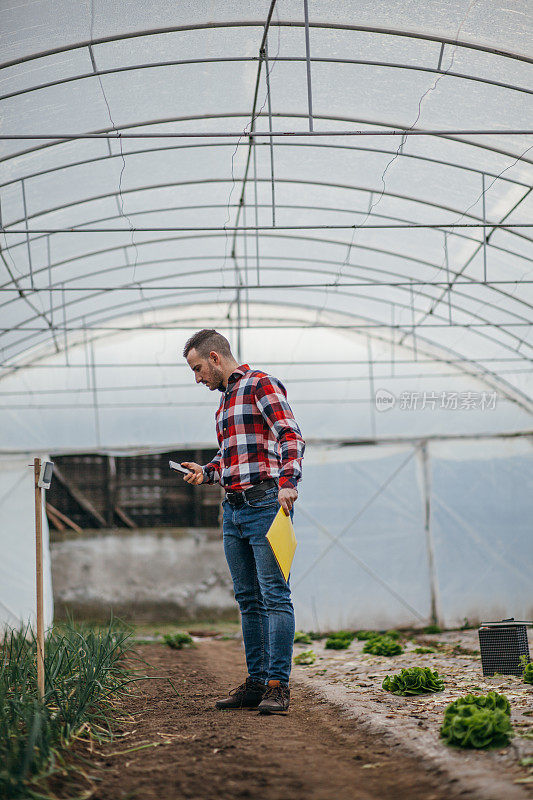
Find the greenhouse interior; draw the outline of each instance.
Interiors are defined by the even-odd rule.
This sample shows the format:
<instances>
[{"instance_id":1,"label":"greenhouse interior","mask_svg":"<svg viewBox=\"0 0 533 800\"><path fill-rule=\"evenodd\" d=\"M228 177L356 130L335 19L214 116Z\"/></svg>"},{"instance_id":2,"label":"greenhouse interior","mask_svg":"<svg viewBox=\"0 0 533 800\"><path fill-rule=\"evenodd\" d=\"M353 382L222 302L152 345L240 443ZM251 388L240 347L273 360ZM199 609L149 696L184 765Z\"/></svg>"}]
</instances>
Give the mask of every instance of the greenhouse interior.
<instances>
[{"instance_id":1,"label":"greenhouse interior","mask_svg":"<svg viewBox=\"0 0 533 800\"><path fill-rule=\"evenodd\" d=\"M293 521L298 543L291 579L298 628L417 627L532 618L532 306L533 144L531 118L531 29L526 2L407 1L400 3L310 0L115 3L45 0L30 6L1 3L1 371L0 507L2 530L0 621L14 626L35 618L34 457L55 462L54 477L42 505L45 626L71 609L80 616L105 617L111 609L132 619L227 619L237 614L221 543L220 486L190 486L168 470L168 459L207 462L217 450L214 416L220 398L197 385L182 351L196 330L214 328L228 338L236 361L281 380L306 444Z\"/></svg>"},{"instance_id":2,"label":"greenhouse interior","mask_svg":"<svg viewBox=\"0 0 533 800\"><path fill-rule=\"evenodd\" d=\"M529 0L17 0L0 2L0 799L28 800L531 800L533 781L533 27Z\"/></svg>"}]
</instances>

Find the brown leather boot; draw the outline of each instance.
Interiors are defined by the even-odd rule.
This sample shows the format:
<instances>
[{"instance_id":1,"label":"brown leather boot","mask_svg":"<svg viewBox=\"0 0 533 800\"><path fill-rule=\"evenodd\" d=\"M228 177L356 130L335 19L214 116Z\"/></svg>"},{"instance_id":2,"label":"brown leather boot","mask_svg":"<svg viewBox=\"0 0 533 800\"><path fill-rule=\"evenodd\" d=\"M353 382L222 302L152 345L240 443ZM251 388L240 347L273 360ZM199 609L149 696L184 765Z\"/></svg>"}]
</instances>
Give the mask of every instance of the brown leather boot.
<instances>
[{"instance_id":1,"label":"brown leather boot","mask_svg":"<svg viewBox=\"0 0 533 800\"><path fill-rule=\"evenodd\" d=\"M258 707L260 714L287 714L290 701L290 691L288 687L283 685L279 680L269 680L266 691L263 698Z\"/></svg>"},{"instance_id":2,"label":"brown leather boot","mask_svg":"<svg viewBox=\"0 0 533 800\"><path fill-rule=\"evenodd\" d=\"M244 683L229 692L228 697L216 702L216 708L222 710L231 710L247 708L257 708L263 697L266 691L266 685L248 677Z\"/></svg>"}]
</instances>

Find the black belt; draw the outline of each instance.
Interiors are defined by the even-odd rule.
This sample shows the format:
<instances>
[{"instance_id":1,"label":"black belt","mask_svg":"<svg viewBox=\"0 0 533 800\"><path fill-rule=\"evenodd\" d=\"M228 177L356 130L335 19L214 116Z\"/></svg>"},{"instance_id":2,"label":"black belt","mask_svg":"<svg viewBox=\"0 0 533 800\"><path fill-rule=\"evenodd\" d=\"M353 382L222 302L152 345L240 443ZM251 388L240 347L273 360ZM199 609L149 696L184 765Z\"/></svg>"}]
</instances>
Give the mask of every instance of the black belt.
<instances>
[{"instance_id":1,"label":"black belt","mask_svg":"<svg viewBox=\"0 0 533 800\"><path fill-rule=\"evenodd\" d=\"M277 479L269 478L241 492L226 491L226 498L231 505L240 506L244 504L245 500L257 500L264 496L267 491L273 487L278 487Z\"/></svg>"}]
</instances>

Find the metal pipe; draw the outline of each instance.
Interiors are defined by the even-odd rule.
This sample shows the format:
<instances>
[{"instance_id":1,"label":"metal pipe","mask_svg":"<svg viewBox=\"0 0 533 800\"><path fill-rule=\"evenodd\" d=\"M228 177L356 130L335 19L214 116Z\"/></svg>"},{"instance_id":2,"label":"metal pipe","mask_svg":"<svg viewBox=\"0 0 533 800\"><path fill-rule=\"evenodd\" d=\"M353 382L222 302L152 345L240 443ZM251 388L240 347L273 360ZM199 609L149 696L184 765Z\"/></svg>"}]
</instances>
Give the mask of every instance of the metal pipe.
<instances>
[{"instance_id":1,"label":"metal pipe","mask_svg":"<svg viewBox=\"0 0 533 800\"><path fill-rule=\"evenodd\" d=\"M67 323L65 297L63 292L62 297L62 301L63 323L63 328L64 346L65 362L68 366L69 363L68 350ZM59 326L56 327L59 329Z\"/></svg>"},{"instance_id":2,"label":"metal pipe","mask_svg":"<svg viewBox=\"0 0 533 800\"><path fill-rule=\"evenodd\" d=\"M187 389L191 386L190 381L183 383L147 383L138 382L122 385L115 384L108 386L98 386L98 393L126 391L166 390ZM369 380L369 376L365 374L355 375L328 375L325 379L323 375L314 373L314 377L306 378L298 378L290 375L291 385L327 382L328 385L332 383L357 382L365 382ZM71 388L39 389L39 396L76 395L92 393L91 386L84 387L80 386ZM395 379L413 379L428 378L428 372L404 372ZM523 369L517 368L502 370L497 374L521 375L533 373L533 367ZM13 391L0 391L0 397L15 397L22 394L27 399L28 392L26 388ZM431 379L446 377L457 377L457 370L443 372L431 372ZM122 368L122 363L114 366L117 371ZM373 387L370 392L371 397L375 396ZM71 369L76 368L71 363ZM237 357L241 359L242 354ZM367 361L364 366L368 366Z\"/></svg>"},{"instance_id":3,"label":"metal pipe","mask_svg":"<svg viewBox=\"0 0 533 800\"><path fill-rule=\"evenodd\" d=\"M285 147L303 147L350 151L355 152L365 152L375 154L394 155L397 151L388 149L349 145L341 143L297 142L282 141L276 144L276 148ZM144 148L128 151L127 156L146 155L182 150L221 147L235 147L231 142L218 141L209 143L195 143L154 148ZM121 154L111 152L108 139L109 155L93 157L79 161L75 161L24 175L26 180L50 174L104 161L111 158L121 158ZM403 157L426 163L435 164L481 175L482 170L474 167L414 153L403 153ZM492 173L485 171L486 176L529 189L530 185L526 182L502 174ZM18 182L21 179L17 177L0 183L0 189ZM269 143L259 142L256 147L267 147ZM523 157L522 161L533 164L533 161ZM201 207L210 207L206 205Z\"/></svg>"},{"instance_id":4,"label":"metal pipe","mask_svg":"<svg viewBox=\"0 0 533 800\"><path fill-rule=\"evenodd\" d=\"M330 282L298 283L293 282L264 284L240 284L241 288L247 288L252 290L286 288L321 288L337 286L341 287L392 287L415 286L449 286L449 280L436 281L412 280L404 281L344 281L342 283ZM139 291L140 284L143 291L152 290L211 290L215 291L219 289L230 290L236 289L239 285L208 285L204 283L186 286L180 285L148 285L135 280L135 285L127 285L75 286L66 286L64 292L96 291L105 293L120 291ZM488 281L486 286L499 285L533 285L533 279L518 280L514 279ZM62 291L59 285L43 288L36 288L32 293ZM453 285L467 285L471 288L480 284L471 280L456 281ZM0 292L11 292L20 297L19 290L14 287L0 287Z\"/></svg>"},{"instance_id":5,"label":"metal pipe","mask_svg":"<svg viewBox=\"0 0 533 800\"><path fill-rule=\"evenodd\" d=\"M486 174L482 173L482 204L483 228L483 276L484 274L483 282L486 283L487 281L487 260L486 237L486 196L485 179L485 175Z\"/></svg>"},{"instance_id":6,"label":"metal pipe","mask_svg":"<svg viewBox=\"0 0 533 800\"><path fill-rule=\"evenodd\" d=\"M507 397L530 411L533 406L530 398L518 389L485 367L481 366L479 362L473 362L465 357L460 360L464 371L475 376L481 374L484 380L490 384L491 380L497 388L501 389L503 385ZM271 327L277 323L285 326L287 322L287 315L282 319L267 319L267 326L258 326L262 329ZM298 308L303 307L310 310L317 309L309 304L295 303L286 300L287 311L294 306ZM447 354L452 353L454 357L460 355L450 347L441 345L441 350ZM430 347L434 349L435 343L423 336L419 336L420 340L427 342ZM504 349L515 351L510 345L499 342ZM477 335L492 341L492 337L488 336L481 331ZM116 315L116 309L112 308L109 310L112 320ZM227 327L225 321L221 319L220 328ZM379 333L372 334L379 339L383 338ZM343 316L354 316L356 315L345 312ZM35 338L34 335L26 338ZM432 350L432 359L435 356ZM444 357L439 360L446 360Z\"/></svg>"},{"instance_id":7,"label":"metal pipe","mask_svg":"<svg viewBox=\"0 0 533 800\"><path fill-rule=\"evenodd\" d=\"M447 129L425 130L416 129L400 130L395 129L371 131L366 130L290 131L262 131L198 132L167 132L121 133L118 126L115 133L94 133L6 134L0 134L0 140L60 140L64 142L74 140L111 139L129 138L134 139L169 138L229 138L238 139L254 137L299 137L374 136L448 136L471 135L508 136L533 134L533 129ZM150 125L155 123L143 122L138 125ZM286 116L277 113L275 116Z\"/></svg>"},{"instance_id":8,"label":"metal pipe","mask_svg":"<svg viewBox=\"0 0 533 800\"><path fill-rule=\"evenodd\" d=\"M500 293L506 297L508 297L521 304L529 307L527 303L521 298L517 298L512 294L505 292L498 288L497 292ZM320 264L325 263L330 263L333 265L338 262L321 260L317 259L304 259L307 264L309 261L315 261ZM428 266L437 266L427 262L422 261L419 259L407 258L408 261L412 261L417 264L421 263ZM376 248L363 248L368 249L373 252L377 252L379 253L386 254L389 252L384 250ZM29 301L25 298L32 309L37 316L42 316L32 305ZM117 268L113 268L109 269L103 270L100 272L106 272L113 271ZM302 261L303 259L299 259L291 258L290 261ZM62 262L56 266L63 266L64 263L68 263L68 260L64 262ZM377 270L378 272L382 272L386 273L389 271L381 270ZM484 305L491 307L492 306L491 302ZM194 273L188 273L191 274L198 274L198 270L195 270ZM271 258L270 260L281 260L279 259ZM475 284L474 280L469 282ZM353 267L357 269L357 264ZM120 269L124 269L126 267L120 267ZM371 271L376 271L375 268ZM146 262L149 263L154 263L152 262ZM10 302L15 302L13 301L7 301ZM314 239L311 241L315 241ZM306 270L309 271L309 269ZM293 237L288 237L291 238ZM183 260L185 259L180 259ZM367 269L369 268L364 268Z\"/></svg>"},{"instance_id":9,"label":"metal pipe","mask_svg":"<svg viewBox=\"0 0 533 800\"><path fill-rule=\"evenodd\" d=\"M140 122L122 126L118 126L100 130L101 133L113 130L118 137L118 131L160 124L173 124L179 122L189 122L194 120L242 118L248 118L248 113L230 112L216 114L190 115L173 118L167 118ZM353 124L362 123L372 125L381 125L394 129L390 123L363 119L345 117L337 115L315 115L315 119L320 119L328 121L340 121ZM511 157L516 158L516 153L511 153L496 147L484 144L467 139L462 139L455 137L443 137L468 146ZM57 146L63 143L63 141L57 142L54 141L8 155L0 158L0 162L8 161L39 150ZM273 115L282 118L306 118L304 114L293 112L286 112ZM533 160L521 155L521 159L528 163L533 163ZM304 131L294 135L302 136L311 135ZM242 138L240 132L236 137ZM262 115L256 114L254 119ZM199 138L202 134L198 134L195 138ZM318 133L314 131L312 135ZM397 134L401 136L401 131Z\"/></svg>"},{"instance_id":10,"label":"metal pipe","mask_svg":"<svg viewBox=\"0 0 533 800\"><path fill-rule=\"evenodd\" d=\"M308 8L308 0L303 0L304 8L305 39L306 49L306 61L307 83L308 106L309 124L309 131L313 132L313 121L312 98L311 70L310 59L309 21Z\"/></svg>"},{"instance_id":11,"label":"metal pipe","mask_svg":"<svg viewBox=\"0 0 533 800\"><path fill-rule=\"evenodd\" d=\"M30 93L62 85L95 77L133 71L178 66L202 65L214 63L252 63L260 59L256 56L251 56L174 60L159 62L151 62L120 67L111 68L88 73L83 73L16 90L0 96L0 101L10 99ZM420 72L443 75L442 71L437 68L394 62L378 61L366 59L349 59L326 57L315 57L308 59L312 63L328 63L357 66L361 65ZM447 71L446 76L497 87L528 94L532 94L533 90L526 87L464 73ZM275 60L282 62L303 62L308 60L298 56L282 56Z\"/></svg>"},{"instance_id":12,"label":"metal pipe","mask_svg":"<svg viewBox=\"0 0 533 800\"><path fill-rule=\"evenodd\" d=\"M500 289L499 289L495 291L497 291L502 294L506 297L511 297L515 302L519 302L524 305L526 305L523 300L518 299L508 292L504 292ZM29 303L36 316L43 316L38 312L37 312L35 308ZM371 251L380 252L388 252L386 251L382 251L375 248L370 248L373 250ZM410 260L414 261L418 264L420 260L414 259L407 259ZM491 307L492 305L491 303L487 303L486 306ZM199 274L195 270L194 274ZM290 259L293 260L302 260L300 259ZM13 300L11 301L7 301L10 302L16 302ZM104 272L107 271L111 271L109 270L104 270ZM82 300L78 301L82 303ZM7 306L7 303L3 304ZM424 262L420 262L421 263L426 263Z\"/></svg>"},{"instance_id":13,"label":"metal pipe","mask_svg":"<svg viewBox=\"0 0 533 800\"><path fill-rule=\"evenodd\" d=\"M424 501L424 527L427 551L431 604L431 620L434 625L438 624L440 620L438 582L435 561L435 548L431 526L431 474L429 460L427 441L424 440L417 449L421 464L422 476L422 482Z\"/></svg>"},{"instance_id":14,"label":"metal pipe","mask_svg":"<svg viewBox=\"0 0 533 800\"><path fill-rule=\"evenodd\" d=\"M254 195L255 227L256 226L255 246L256 258L256 273L257 283L260 284L260 273L259 250L258 221L258 190L257 185L258 181L257 174L257 167L255 143L255 138L251 140L253 152L253 173ZM245 188L245 184L243 182L243 192Z\"/></svg>"},{"instance_id":15,"label":"metal pipe","mask_svg":"<svg viewBox=\"0 0 533 800\"><path fill-rule=\"evenodd\" d=\"M23 207L25 222L25 230L21 232L26 234L26 244L29 268L31 290L34 290L34 281L32 259L28 225L28 219L24 179L21 179L21 183ZM5 228L1 231L5 234L6 232Z\"/></svg>"},{"instance_id":16,"label":"metal pipe","mask_svg":"<svg viewBox=\"0 0 533 800\"><path fill-rule=\"evenodd\" d=\"M213 22L176 26L170 26L129 32L121 34L83 40L76 43L41 51L0 63L0 70L48 56L97 45L137 38L171 33L175 33L199 30L250 27L263 27L265 23L261 20L241 20L229 22ZM468 41L435 35L384 27L338 23L312 22L309 27L321 29L383 34L389 36L437 42L488 53L529 63L533 63L533 58L525 55L502 49ZM291 21L271 20L273 6L270 7L268 24L273 26L295 28L304 27L305 23L298 20Z\"/></svg>"},{"instance_id":17,"label":"metal pipe","mask_svg":"<svg viewBox=\"0 0 533 800\"><path fill-rule=\"evenodd\" d=\"M476 217L471 213L466 212L452 206L444 205L433 200L424 199L395 192L384 191L382 195L414 203L421 204L425 207L435 208L475 220L478 224L473 227L481 227L482 220ZM12 225L23 223L27 220L42 216L116 196L116 190L98 195L94 195L73 202L46 208L21 219L13 220ZM122 195L133 194L161 189L210 184L227 183L231 180L227 178L208 178L202 179L158 184L123 190ZM277 177L277 183L300 184L306 186L312 186L323 187L353 191L369 192L376 191L366 186L323 181ZM254 183L262 183L269 182L269 178L258 178L256 174L257 166L254 159ZM514 232L514 235L524 238L521 234ZM205 231L206 227L199 230Z\"/></svg>"},{"instance_id":18,"label":"metal pipe","mask_svg":"<svg viewBox=\"0 0 533 800\"><path fill-rule=\"evenodd\" d=\"M337 330L354 330L372 328L390 328L390 324L385 322L358 324L352 324L314 323L310 326L306 322L298 325L289 324L282 326L287 328L296 329L323 328ZM156 330L189 330L189 325L165 324L152 323L143 325L123 326L105 326L91 324L91 330L113 331ZM519 327L533 327L533 322L502 322L497 324L492 322L474 323L461 323L455 322L454 326L462 329L495 328L501 329ZM14 327L1 327L0 332L7 333L15 330L25 332L49 332L49 327L35 327L18 325ZM444 323L429 323L421 325L415 327L426 329L437 329L449 327L449 322ZM72 332L83 330L82 326L65 326L56 326L56 330ZM253 325L250 329L263 329L269 326ZM395 329L403 329L403 325L397 324Z\"/></svg>"},{"instance_id":19,"label":"metal pipe","mask_svg":"<svg viewBox=\"0 0 533 800\"><path fill-rule=\"evenodd\" d=\"M267 101L267 105L269 121L269 131L272 131L272 110L271 101L270 78L270 74L268 58L268 38L265 43L264 56L266 71ZM270 152L271 182L272 210L272 226L276 227L275 212L275 182L274 159L274 151L272 134L269 138Z\"/></svg>"},{"instance_id":20,"label":"metal pipe","mask_svg":"<svg viewBox=\"0 0 533 800\"><path fill-rule=\"evenodd\" d=\"M166 226L125 228L121 227L83 228L78 227L56 228L12 229L4 228L2 234L26 234L82 233L147 232L185 232L204 231L208 232L231 231L243 232L264 230L268 231L279 230L349 230L362 228L366 230L377 229L448 229L493 228L533 228L533 223L490 223L482 221L473 223L456 223L452 222L430 223L351 224L279 225L260 225L232 227L228 226ZM83 203L89 201L79 201Z\"/></svg>"},{"instance_id":21,"label":"metal pipe","mask_svg":"<svg viewBox=\"0 0 533 800\"><path fill-rule=\"evenodd\" d=\"M444 242L445 264L448 286L448 302L449 320L450 326L452 323L452 311L451 298L452 284L449 276L450 272L449 267L448 240L448 235L447 231L444 231Z\"/></svg>"},{"instance_id":22,"label":"metal pipe","mask_svg":"<svg viewBox=\"0 0 533 800\"><path fill-rule=\"evenodd\" d=\"M188 366L173 361L171 362L123 362L119 364L113 363L95 363L96 368L101 369L109 368L114 370L127 368L140 369L149 368L156 369L170 367L178 369L188 369ZM0 369L10 370L14 373L30 369L45 369L54 370L62 368L71 370L84 368L84 364L49 364L21 363L20 365L14 364L0 364ZM338 359L334 360L327 359L323 360L298 360L298 366L353 365L367 366L367 360ZM476 363L490 363L495 362L500 363L521 363L525 361L533 363L533 360L522 357L490 357L476 359ZM436 357L432 359L418 360L418 364L431 364L435 361L450 364L464 364L465 358L453 358L447 357L443 359ZM392 359L374 359L374 365L414 364L414 359ZM288 361L269 360L265 362L269 366L294 366L294 360ZM508 372L514 373L515 369ZM45 390L49 392L55 390Z\"/></svg>"},{"instance_id":23,"label":"metal pipe","mask_svg":"<svg viewBox=\"0 0 533 800\"><path fill-rule=\"evenodd\" d=\"M413 342L413 349L416 362L418 359L417 353L416 336L415 332L417 327L415 319L414 295L413 290L413 284L411 280L410 287L410 301L411 305L412 325L412 329L411 334Z\"/></svg>"},{"instance_id":24,"label":"metal pipe","mask_svg":"<svg viewBox=\"0 0 533 800\"><path fill-rule=\"evenodd\" d=\"M92 375L92 388L94 416L95 422L96 446L100 447L101 443L98 396L97 392L96 373L94 365L94 343L92 339L90 345Z\"/></svg>"},{"instance_id":25,"label":"metal pipe","mask_svg":"<svg viewBox=\"0 0 533 800\"><path fill-rule=\"evenodd\" d=\"M371 434L374 439L377 435L376 430L376 420L375 397L373 366L373 357L372 352L371 337L367 335L368 370L369 373L368 378L369 383L370 397L373 402L370 403L370 412Z\"/></svg>"}]
</instances>

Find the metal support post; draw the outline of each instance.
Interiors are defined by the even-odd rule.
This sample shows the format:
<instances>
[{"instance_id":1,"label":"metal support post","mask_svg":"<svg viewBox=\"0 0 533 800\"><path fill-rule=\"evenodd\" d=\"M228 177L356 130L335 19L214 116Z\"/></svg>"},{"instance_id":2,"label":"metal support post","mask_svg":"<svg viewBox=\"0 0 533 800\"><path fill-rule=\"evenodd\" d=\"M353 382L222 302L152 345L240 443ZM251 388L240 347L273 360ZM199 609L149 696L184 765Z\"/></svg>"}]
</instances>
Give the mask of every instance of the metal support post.
<instances>
[{"instance_id":1,"label":"metal support post","mask_svg":"<svg viewBox=\"0 0 533 800\"><path fill-rule=\"evenodd\" d=\"M483 271L484 275L483 282L486 283L487 281L487 246L486 248L487 241L486 218L486 200L485 196L486 192L485 181L486 183L486 178L485 173L482 173L482 203L483 225Z\"/></svg>"},{"instance_id":2,"label":"metal support post","mask_svg":"<svg viewBox=\"0 0 533 800\"><path fill-rule=\"evenodd\" d=\"M265 68L267 91L267 103L269 122L269 131L272 131L272 112L271 99L270 78L270 74L268 56L268 38L265 42L265 47L263 55L265 63ZM276 224L275 217L275 187L274 164L274 156L273 139L271 135L269 138L269 142L271 169L271 184L272 206L272 225L274 228Z\"/></svg>"},{"instance_id":3,"label":"metal support post","mask_svg":"<svg viewBox=\"0 0 533 800\"><path fill-rule=\"evenodd\" d=\"M36 603L37 625L37 682L39 695L42 701L45 693L44 674L44 613L43 590L43 557L42 534L42 491L38 484L41 467L41 458L34 458L35 513L36 547Z\"/></svg>"},{"instance_id":4,"label":"metal support post","mask_svg":"<svg viewBox=\"0 0 533 800\"><path fill-rule=\"evenodd\" d=\"M448 233L444 230L444 245L445 263L446 273L448 285L448 306L449 320L450 326L452 323L452 315L451 296L452 284L450 280L449 265L448 240Z\"/></svg>"},{"instance_id":5,"label":"metal support post","mask_svg":"<svg viewBox=\"0 0 533 800\"><path fill-rule=\"evenodd\" d=\"M424 526L427 550L430 587L431 619L432 624L440 624L440 614L438 598L438 586L435 562L434 544L431 527L431 491L430 468L427 444L427 441L423 441L418 448L422 471L422 482L424 498Z\"/></svg>"},{"instance_id":6,"label":"metal support post","mask_svg":"<svg viewBox=\"0 0 533 800\"><path fill-rule=\"evenodd\" d=\"M24 216L25 220L26 242L30 277L30 281L31 289L34 290L34 283L33 270L31 250L29 234L27 208L25 187L25 183L24 179L21 179L22 196Z\"/></svg>"},{"instance_id":7,"label":"metal support post","mask_svg":"<svg viewBox=\"0 0 533 800\"><path fill-rule=\"evenodd\" d=\"M308 6L308 0L304 0L305 37L306 49L307 88L308 100L309 131L313 132L313 120L312 97L311 70L310 57L309 25Z\"/></svg>"}]
</instances>

